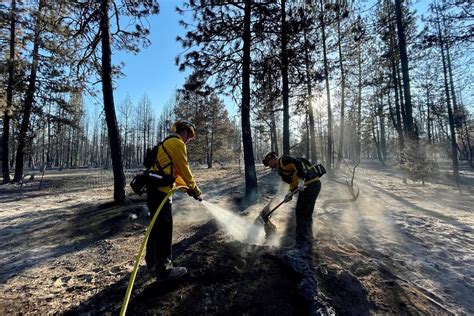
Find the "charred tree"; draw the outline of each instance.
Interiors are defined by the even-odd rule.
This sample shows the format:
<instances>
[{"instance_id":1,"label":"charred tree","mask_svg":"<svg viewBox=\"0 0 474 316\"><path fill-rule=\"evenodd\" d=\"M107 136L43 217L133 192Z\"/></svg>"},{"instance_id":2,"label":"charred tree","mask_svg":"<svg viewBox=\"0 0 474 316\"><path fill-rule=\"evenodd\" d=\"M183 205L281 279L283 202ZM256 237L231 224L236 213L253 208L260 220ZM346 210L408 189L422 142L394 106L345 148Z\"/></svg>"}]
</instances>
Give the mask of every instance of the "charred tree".
<instances>
[{"instance_id":1,"label":"charred tree","mask_svg":"<svg viewBox=\"0 0 474 316\"><path fill-rule=\"evenodd\" d=\"M338 42L339 60L339 64L341 76L341 107L340 126L340 130L338 152L338 156L336 164L336 169L339 169L343 156L344 137L345 117L345 93L346 79L345 75L342 48L341 22L342 17L341 12L343 10L348 10L344 7L337 7L337 26ZM345 14L345 12L342 13Z\"/></svg>"},{"instance_id":2,"label":"charred tree","mask_svg":"<svg viewBox=\"0 0 474 316\"><path fill-rule=\"evenodd\" d=\"M281 61L282 88L283 108L283 154L288 155L290 154L290 146L289 123L289 94L288 71L288 53L287 49L288 41L288 30L286 18L286 0L282 0L281 3Z\"/></svg>"},{"instance_id":3,"label":"charred tree","mask_svg":"<svg viewBox=\"0 0 474 316\"><path fill-rule=\"evenodd\" d=\"M111 45L111 40L109 20L108 9L109 11L109 0L102 0L100 8L101 13L100 18L100 25L102 52L101 72L104 109L108 132L111 153L114 178L114 201L117 203L123 203L125 200L125 176L123 170L122 154L120 138L118 129L114 102L112 76Z\"/></svg>"},{"instance_id":4,"label":"charred tree","mask_svg":"<svg viewBox=\"0 0 474 316\"><path fill-rule=\"evenodd\" d=\"M361 149L362 127L362 60L361 56L362 54L361 50L361 46L359 43L358 48L358 73L357 78L358 76L357 95L357 117L356 128L357 132L356 149L356 153L357 161L360 161L361 157Z\"/></svg>"},{"instance_id":5,"label":"charred tree","mask_svg":"<svg viewBox=\"0 0 474 316\"><path fill-rule=\"evenodd\" d=\"M315 125L313 103L313 97L311 77L310 59L307 35L306 26L303 31L304 31L305 51L305 60L306 80L308 99L307 104L308 120L309 138L310 156L308 156L313 163L317 162L316 140Z\"/></svg>"},{"instance_id":6,"label":"charred tree","mask_svg":"<svg viewBox=\"0 0 474 316\"><path fill-rule=\"evenodd\" d=\"M24 168L24 158L28 131L30 123L30 118L32 110L37 81L37 74L39 58L40 34L42 30L42 24L41 15L45 4L44 0L40 0L38 4L37 14L35 20L33 44L31 69L28 81L28 85L23 104L23 116L18 138L18 143L16 157L15 175L13 181L18 183L22 180Z\"/></svg>"},{"instance_id":7,"label":"charred tree","mask_svg":"<svg viewBox=\"0 0 474 316\"><path fill-rule=\"evenodd\" d=\"M324 7L323 0L320 0L321 11L320 18L323 52L324 74L326 90L327 98L327 107L328 123L327 127L328 131L327 140L327 153L326 164L327 168L332 169L333 153L333 141L332 118L332 112L330 95L329 74L327 55L326 34Z\"/></svg>"},{"instance_id":8,"label":"charred tree","mask_svg":"<svg viewBox=\"0 0 474 316\"><path fill-rule=\"evenodd\" d=\"M407 47L405 36L405 29L403 20L402 7L401 0L395 0L395 7L397 28L398 44L400 55L400 59L402 70L402 74L403 86L405 118L404 125L406 128L408 137L414 140L417 137L414 134L413 120L412 113L412 106L410 86L409 68L408 64Z\"/></svg>"},{"instance_id":9,"label":"charred tree","mask_svg":"<svg viewBox=\"0 0 474 316\"><path fill-rule=\"evenodd\" d=\"M448 119L450 135L451 147L451 153L453 169L453 174L458 184L459 180L459 169L458 152L458 148L456 140L456 135L455 120L451 103L450 92L448 68L445 55L446 54L445 49L446 49L441 27L439 19L439 8L437 9L438 17L437 25L438 31L439 43L441 51L441 54L443 69L444 85L446 101L446 105L448 113Z\"/></svg>"},{"instance_id":10,"label":"charred tree","mask_svg":"<svg viewBox=\"0 0 474 316\"><path fill-rule=\"evenodd\" d=\"M242 38L243 42L242 75L242 100L241 111L242 123L241 121L243 147L245 168L245 181L246 185L245 196L253 202L257 197L257 190L258 190L252 141L250 118L250 70L251 58L250 54L251 50L251 12L252 0L245 0L244 17L244 26Z\"/></svg>"},{"instance_id":11,"label":"charred tree","mask_svg":"<svg viewBox=\"0 0 474 316\"><path fill-rule=\"evenodd\" d=\"M3 121L3 132L2 155L2 166L3 184L10 183L10 175L8 161L9 163L9 150L10 128L10 122L13 106L13 94L15 79L15 43L16 21L16 0L12 0L11 2L10 31L9 48L8 71L8 79L6 105Z\"/></svg>"}]
</instances>

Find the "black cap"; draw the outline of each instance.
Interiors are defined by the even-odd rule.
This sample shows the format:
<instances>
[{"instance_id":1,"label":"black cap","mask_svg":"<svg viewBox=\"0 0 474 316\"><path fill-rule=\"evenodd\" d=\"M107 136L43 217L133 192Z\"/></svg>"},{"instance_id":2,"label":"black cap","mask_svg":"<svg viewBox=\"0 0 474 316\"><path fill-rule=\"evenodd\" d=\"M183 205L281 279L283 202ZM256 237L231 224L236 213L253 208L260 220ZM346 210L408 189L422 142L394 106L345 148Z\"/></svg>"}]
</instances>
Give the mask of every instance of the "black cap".
<instances>
[{"instance_id":1,"label":"black cap","mask_svg":"<svg viewBox=\"0 0 474 316\"><path fill-rule=\"evenodd\" d=\"M262 162L264 166L268 166L268 163L271 158L274 158L278 156L278 154L277 153L272 151L273 152L270 152L265 155L263 160L262 161Z\"/></svg>"}]
</instances>

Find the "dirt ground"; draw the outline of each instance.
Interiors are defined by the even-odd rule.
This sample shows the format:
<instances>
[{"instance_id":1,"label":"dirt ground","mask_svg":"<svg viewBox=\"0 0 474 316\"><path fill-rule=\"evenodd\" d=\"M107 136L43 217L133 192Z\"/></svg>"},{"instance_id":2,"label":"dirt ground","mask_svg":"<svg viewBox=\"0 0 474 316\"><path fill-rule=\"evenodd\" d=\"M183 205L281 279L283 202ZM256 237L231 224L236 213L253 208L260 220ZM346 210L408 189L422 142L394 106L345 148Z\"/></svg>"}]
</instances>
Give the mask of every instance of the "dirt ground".
<instances>
[{"instance_id":1,"label":"dirt ground","mask_svg":"<svg viewBox=\"0 0 474 316\"><path fill-rule=\"evenodd\" d=\"M145 267L142 261L127 314L187 315L192 314L225 315L232 314L246 315L269 314L284 315L327 314L474 314L474 218L472 214L474 202L473 171L463 170L463 191L461 195L442 174L425 185L410 182L406 185L395 167L381 167L373 163L366 163L357 169L356 182L362 193L355 203L329 203L332 198L349 198L347 189L326 176L322 179L323 185L314 213L314 241L311 249L299 249L293 245L295 199L277 210L271 219L278 229L278 235L270 244L252 245L237 239L198 202L179 192L173 200L174 224L173 245L174 263L188 268L190 275L179 281L163 283L145 277ZM83 170L47 171L43 179L38 175L21 187L14 185L0 186L0 314L115 314L119 312L136 256L149 220L144 198L129 193L131 203L123 207L111 203L112 190L110 170ZM211 169L193 168L206 201L229 210L250 223L267 203L280 201L286 189L275 173L258 168L260 198L258 203L247 208L238 202L244 191L244 176L236 166ZM126 176L130 179L135 171L128 171Z\"/></svg>"}]
</instances>

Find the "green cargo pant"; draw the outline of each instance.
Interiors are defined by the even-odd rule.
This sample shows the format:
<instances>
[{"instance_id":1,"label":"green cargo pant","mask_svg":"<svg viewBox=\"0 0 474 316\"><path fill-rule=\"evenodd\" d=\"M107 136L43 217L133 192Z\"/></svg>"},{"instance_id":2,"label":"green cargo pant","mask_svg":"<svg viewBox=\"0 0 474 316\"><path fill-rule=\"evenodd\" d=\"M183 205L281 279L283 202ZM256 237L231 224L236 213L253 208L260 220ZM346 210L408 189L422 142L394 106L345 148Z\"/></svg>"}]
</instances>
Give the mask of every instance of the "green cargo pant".
<instances>
[{"instance_id":1,"label":"green cargo pant","mask_svg":"<svg viewBox=\"0 0 474 316\"><path fill-rule=\"evenodd\" d=\"M312 216L317 198L321 189L321 181L315 181L307 186L304 191L300 192L298 198L295 211L296 215L296 241L297 245L301 245L305 243L313 241L313 234L312 227L313 221Z\"/></svg>"},{"instance_id":2,"label":"green cargo pant","mask_svg":"<svg viewBox=\"0 0 474 316\"><path fill-rule=\"evenodd\" d=\"M147 268L151 270L156 269L157 273L172 268L171 259L172 261L172 235L173 229L172 206L169 199L164 205L153 227L148 240L146 250L146 260ZM156 190L156 191L147 193L147 202L151 217L153 217L156 212L158 207L166 196L166 193Z\"/></svg>"}]
</instances>

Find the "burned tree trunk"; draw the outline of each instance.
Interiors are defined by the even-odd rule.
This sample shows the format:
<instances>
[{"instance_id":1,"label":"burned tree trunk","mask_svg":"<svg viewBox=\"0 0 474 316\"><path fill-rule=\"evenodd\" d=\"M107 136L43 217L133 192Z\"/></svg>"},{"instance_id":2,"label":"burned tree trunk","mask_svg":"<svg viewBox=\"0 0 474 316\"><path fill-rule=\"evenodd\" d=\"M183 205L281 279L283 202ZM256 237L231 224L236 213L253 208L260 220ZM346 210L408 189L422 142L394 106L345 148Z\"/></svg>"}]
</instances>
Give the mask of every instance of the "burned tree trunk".
<instances>
[{"instance_id":1,"label":"burned tree trunk","mask_svg":"<svg viewBox=\"0 0 474 316\"><path fill-rule=\"evenodd\" d=\"M330 170L332 167L333 148L332 121L332 111L330 97L329 75L327 55L326 38L325 28L324 13L324 5L322 0L320 0L321 10L320 18L322 35L323 53L324 73L327 98L328 123L327 148L327 154L326 165Z\"/></svg>"},{"instance_id":2,"label":"burned tree trunk","mask_svg":"<svg viewBox=\"0 0 474 316\"><path fill-rule=\"evenodd\" d=\"M341 40L342 42L341 33L340 19L341 19L340 13L340 9L338 9L337 25L338 35L338 40L339 60L341 76L341 109L340 126L340 130L338 152L338 156L336 165L336 169L339 169L342 160L344 140L344 129L345 123L344 119L345 111L345 75L343 63L342 53L342 49Z\"/></svg>"},{"instance_id":3,"label":"burned tree trunk","mask_svg":"<svg viewBox=\"0 0 474 316\"><path fill-rule=\"evenodd\" d=\"M242 104L241 108L242 138L244 155L245 171L245 177L246 189L245 194L246 198L252 201L257 198L257 188L258 190L252 139L250 121L250 66L251 58L250 54L251 50L251 10L252 0L245 0L244 28L243 37L242 81Z\"/></svg>"},{"instance_id":4,"label":"burned tree trunk","mask_svg":"<svg viewBox=\"0 0 474 316\"><path fill-rule=\"evenodd\" d=\"M117 203L123 203L125 200L125 178L123 170L122 154L119 131L117 124L113 94L112 75L111 48L111 38L108 12L109 8L109 0L102 0L100 8L101 10L100 22L102 51L102 63L101 67L102 85L104 105L104 109L107 125L111 154L114 179L114 201Z\"/></svg>"},{"instance_id":5,"label":"burned tree trunk","mask_svg":"<svg viewBox=\"0 0 474 316\"><path fill-rule=\"evenodd\" d=\"M289 93L288 70L288 56L287 47L288 41L287 37L286 12L286 0L282 0L281 5L281 15L282 19L281 32L281 64L282 86L283 108L283 154L290 155L289 130Z\"/></svg>"},{"instance_id":6,"label":"burned tree trunk","mask_svg":"<svg viewBox=\"0 0 474 316\"><path fill-rule=\"evenodd\" d=\"M10 35L9 48L8 73L8 83L7 90L6 109L4 114L3 123L3 131L2 154L2 166L3 184L9 183L10 181L9 167L8 163L9 157L10 119L11 114L10 112L13 107L13 88L15 80L14 76L15 72L15 39L16 17L16 0L12 0L11 5Z\"/></svg>"},{"instance_id":7,"label":"burned tree trunk","mask_svg":"<svg viewBox=\"0 0 474 316\"><path fill-rule=\"evenodd\" d=\"M315 127L314 115L313 104L313 97L311 80L310 69L310 59L306 28L304 28L304 34L303 32L305 44L305 62L307 86L308 99L307 106L308 117L309 123L309 138L310 156L308 156L313 163L317 162L316 142Z\"/></svg>"},{"instance_id":8,"label":"burned tree trunk","mask_svg":"<svg viewBox=\"0 0 474 316\"><path fill-rule=\"evenodd\" d=\"M357 104L357 136L356 153L357 161L360 161L361 157L361 141L362 131L361 133L362 125L362 112L362 66L361 49L359 44L358 51L358 81Z\"/></svg>"},{"instance_id":9,"label":"burned tree trunk","mask_svg":"<svg viewBox=\"0 0 474 316\"><path fill-rule=\"evenodd\" d=\"M396 21L397 25L398 43L399 48L402 71L403 89L405 104L405 113L406 117L405 124L408 136L413 139L415 139L413 124L411 95L409 71L407 51L407 46L405 36L405 30L404 26L402 13L401 0L395 0Z\"/></svg>"},{"instance_id":10,"label":"burned tree trunk","mask_svg":"<svg viewBox=\"0 0 474 316\"><path fill-rule=\"evenodd\" d=\"M453 173L455 178L458 184L459 178L459 170L458 153L458 149L456 140L455 121L451 104L449 83L448 82L448 72L446 60L445 55L445 45L442 33L438 14L438 22L437 20L439 42L441 50L442 64L443 66L444 84L446 100L446 104L448 112L448 120L450 133L451 147L451 152L453 169Z\"/></svg>"},{"instance_id":11,"label":"burned tree trunk","mask_svg":"<svg viewBox=\"0 0 474 316\"><path fill-rule=\"evenodd\" d=\"M39 61L39 56L40 34L42 30L41 13L45 4L44 0L40 0L38 6L37 15L35 21L35 25L33 45L32 58L31 71L23 105L23 117L20 129L17 149L14 182L22 181L24 165L24 157L26 146L26 141L34 99L34 95L36 90L36 84L37 72Z\"/></svg>"}]
</instances>

